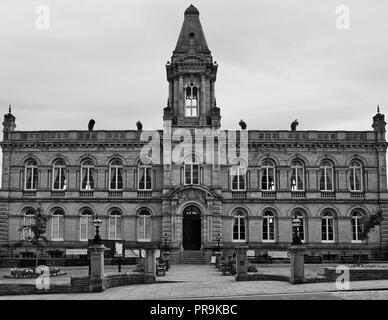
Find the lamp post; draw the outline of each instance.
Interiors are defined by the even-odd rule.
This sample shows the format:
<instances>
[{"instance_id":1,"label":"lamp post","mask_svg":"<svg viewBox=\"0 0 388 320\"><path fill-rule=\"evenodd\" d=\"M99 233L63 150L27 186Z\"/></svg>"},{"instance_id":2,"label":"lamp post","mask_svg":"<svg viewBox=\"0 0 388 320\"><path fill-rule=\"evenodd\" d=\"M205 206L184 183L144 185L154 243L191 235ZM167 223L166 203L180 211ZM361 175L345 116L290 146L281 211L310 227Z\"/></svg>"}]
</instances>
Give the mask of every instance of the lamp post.
<instances>
[{"instance_id":1,"label":"lamp post","mask_svg":"<svg viewBox=\"0 0 388 320\"><path fill-rule=\"evenodd\" d=\"M302 221L298 218L297 214L295 214L292 220L292 226L294 230L292 241L291 245L302 245L301 238L300 240L299 233L299 229L301 222Z\"/></svg>"},{"instance_id":2,"label":"lamp post","mask_svg":"<svg viewBox=\"0 0 388 320\"><path fill-rule=\"evenodd\" d=\"M219 252L220 247L221 235L222 234L218 233L217 238L217 249Z\"/></svg>"},{"instance_id":3,"label":"lamp post","mask_svg":"<svg viewBox=\"0 0 388 320\"><path fill-rule=\"evenodd\" d=\"M102 244L102 240L99 234L99 227L102 223L102 220L98 218L97 214L95 218L93 221L93 223L96 229L95 236L93 240L93 244Z\"/></svg>"},{"instance_id":4,"label":"lamp post","mask_svg":"<svg viewBox=\"0 0 388 320\"><path fill-rule=\"evenodd\" d=\"M167 233L164 233L163 237L164 243L164 247L166 251L167 248L167 243L168 237Z\"/></svg>"}]
</instances>

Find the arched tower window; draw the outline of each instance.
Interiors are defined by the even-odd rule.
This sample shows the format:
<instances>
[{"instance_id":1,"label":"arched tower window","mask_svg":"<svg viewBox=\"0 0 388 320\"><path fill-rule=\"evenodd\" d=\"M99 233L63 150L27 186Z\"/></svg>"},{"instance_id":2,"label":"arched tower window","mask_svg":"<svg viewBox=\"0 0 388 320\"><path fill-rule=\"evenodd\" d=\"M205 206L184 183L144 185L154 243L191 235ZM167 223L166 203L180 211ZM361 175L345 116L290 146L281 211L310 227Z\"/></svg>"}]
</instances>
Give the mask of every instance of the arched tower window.
<instances>
[{"instance_id":1,"label":"arched tower window","mask_svg":"<svg viewBox=\"0 0 388 320\"><path fill-rule=\"evenodd\" d=\"M192 82L192 83L187 84L185 90L185 113L186 117L197 117L198 115L198 105L199 97L198 99L199 92L197 84Z\"/></svg>"},{"instance_id":2,"label":"arched tower window","mask_svg":"<svg viewBox=\"0 0 388 320\"><path fill-rule=\"evenodd\" d=\"M25 166L25 190L37 190L38 184L38 169L37 162L32 159L28 161L27 162Z\"/></svg>"},{"instance_id":3,"label":"arched tower window","mask_svg":"<svg viewBox=\"0 0 388 320\"><path fill-rule=\"evenodd\" d=\"M123 188L123 165L121 161L117 159L110 161L109 180L110 181L109 188L111 190L122 190Z\"/></svg>"},{"instance_id":4,"label":"arched tower window","mask_svg":"<svg viewBox=\"0 0 388 320\"><path fill-rule=\"evenodd\" d=\"M55 190L64 190L67 188L66 173L66 165L64 161L62 160L56 160L53 165L53 174L52 189Z\"/></svg>"}]
</instances>

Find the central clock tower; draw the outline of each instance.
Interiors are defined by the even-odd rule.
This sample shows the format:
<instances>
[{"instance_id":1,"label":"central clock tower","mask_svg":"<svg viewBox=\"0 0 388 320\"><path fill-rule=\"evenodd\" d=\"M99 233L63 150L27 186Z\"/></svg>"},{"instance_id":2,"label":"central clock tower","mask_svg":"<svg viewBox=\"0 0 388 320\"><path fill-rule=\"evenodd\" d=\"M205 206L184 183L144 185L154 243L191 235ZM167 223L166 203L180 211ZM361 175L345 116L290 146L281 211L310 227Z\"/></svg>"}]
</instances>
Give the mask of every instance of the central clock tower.
<instances>
[{"instance_id":1,"label":"central clock tower","mask_svg":"<svg viewBox=\"0 0 388 320\"><path fill-rule=\"evenodd\" d=\"M167 78L169 85L169 90L167 107L164 110L163 121L171 121L172 127L199 127L220 128L220 109L216 106L215 91L215 85L218 65L214 61L206 41L199 18L199 11L192 5L186 9L184 16L184 22L174 51L170 62L166 63Z\"/></svg>"}]
</instances>

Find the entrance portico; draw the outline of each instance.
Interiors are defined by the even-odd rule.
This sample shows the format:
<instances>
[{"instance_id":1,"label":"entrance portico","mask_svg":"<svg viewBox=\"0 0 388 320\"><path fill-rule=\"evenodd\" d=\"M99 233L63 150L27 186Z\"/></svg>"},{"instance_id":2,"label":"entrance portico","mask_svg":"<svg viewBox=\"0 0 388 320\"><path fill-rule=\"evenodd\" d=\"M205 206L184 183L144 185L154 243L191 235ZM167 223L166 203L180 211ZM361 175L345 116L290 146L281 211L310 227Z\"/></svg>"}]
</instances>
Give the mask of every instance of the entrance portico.
<instances>
[{"instance_id":1,"label":"entrance portico","mask_svg":"<svg viewBox=\"0 0 388 320\"><path fill-rule=\"evenodd\" d=\"M209 249L216 246L216 237L221 231L221 203L214 192L202 186L191 185L178 188L169 193L166 197L163 202L162 234L167 234L169 239L172 260L179 261L180 252L185 251L199 251Z\"/></svg>"}]
</instances>

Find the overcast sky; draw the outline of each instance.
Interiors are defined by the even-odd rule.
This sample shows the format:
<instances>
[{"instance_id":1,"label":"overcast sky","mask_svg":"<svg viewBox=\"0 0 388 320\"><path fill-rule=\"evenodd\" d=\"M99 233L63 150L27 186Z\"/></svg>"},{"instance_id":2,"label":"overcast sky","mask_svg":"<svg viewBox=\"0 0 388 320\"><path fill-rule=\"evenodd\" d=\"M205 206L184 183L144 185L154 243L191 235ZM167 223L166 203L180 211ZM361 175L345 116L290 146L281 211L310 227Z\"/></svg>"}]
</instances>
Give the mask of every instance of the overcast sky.
<instances>
[{"instance_id":1,"label":"overcast sky","mask_svg":"<svg viewBox=\"0 0 388 320\"><path fill-rule=\"evenodd\" d=\"M38 0L0 0L0 111L5 114L11 102L19 130L86 129L90 117L96 120L95 129L135 129L136 120L141 120L146 129L158 129L162 127L162 111L166 105L168 89L164 64L170 59L182 25L184 9L192 3L199 9L201 22L211 51L219 66L216 87L217 104L221 109L223 129L238 128L239 119L245 119L249 129L288 130L292 120L299 119L299 130L371 130L372 117L379 103L383 113L388 111L388 40L388 0L293 0L247 0L231 1L197 0L193 1L177 0ZM350 30L336 29L336 6L344 4L350 8ZM38 30L35 25L38 15L35 11L40 4L50 7L50 30Z\"/></svg>"}]
</instances>

